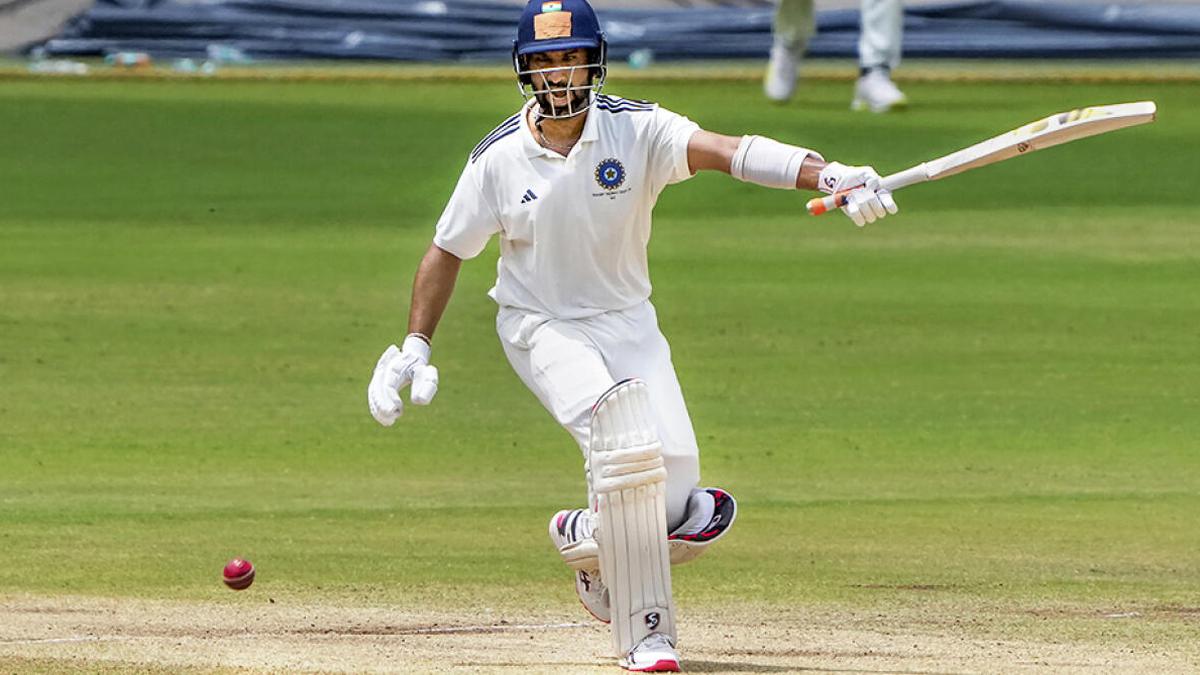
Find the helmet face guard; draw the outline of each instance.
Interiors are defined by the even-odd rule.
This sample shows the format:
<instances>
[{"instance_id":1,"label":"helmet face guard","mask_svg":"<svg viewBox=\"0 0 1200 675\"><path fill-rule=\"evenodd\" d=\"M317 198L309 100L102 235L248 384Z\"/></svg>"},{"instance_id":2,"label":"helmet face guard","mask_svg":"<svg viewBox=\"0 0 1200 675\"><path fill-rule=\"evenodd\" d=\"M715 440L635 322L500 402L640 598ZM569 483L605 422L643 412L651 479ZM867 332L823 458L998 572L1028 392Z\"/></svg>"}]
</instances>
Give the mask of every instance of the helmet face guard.
<instances>
[{"instance_id":1,"label":"helmet face guard","mask_svg":"<svg viewBox=\"0 0 1200 675\"><path fill-rule=\"evenodd\" d=\"M529 0L517 25L517 35L513 45L513 66L517 76L518 90L527 103L532 97L538 102L540 115L547 118L560 119L577 116L590 108L604 84L607 72L607 43L595 13L587 0ZM529 68L529 57L533 54L574 50L587 49L587 64L537 69ZM582 68L586 73L585 85L576 82ZM556 104L552 98L556 95L565 95L566 101Z\"/></svg>"},{"instance_id":2,"label":"helmet face guard","mask_svg":"<svg viewBox=\"0 0 1200 675\"><path fill-rule=\"evenodd\" d=\"M598 48L588 49L588 64L536 69L529 68L527 54L519 54L514 47L513 63L517 78L518 90L525 101L536 99L539 106L539 114L544 118L561 119L573 117L587 111L593 104L605 83L607 72L607 45L601 35ZM576 83L579 70L587 70L587 77L583 83ZM552 98L565 93L566 103L556 104Z\"/></svg>"}]
</instances>

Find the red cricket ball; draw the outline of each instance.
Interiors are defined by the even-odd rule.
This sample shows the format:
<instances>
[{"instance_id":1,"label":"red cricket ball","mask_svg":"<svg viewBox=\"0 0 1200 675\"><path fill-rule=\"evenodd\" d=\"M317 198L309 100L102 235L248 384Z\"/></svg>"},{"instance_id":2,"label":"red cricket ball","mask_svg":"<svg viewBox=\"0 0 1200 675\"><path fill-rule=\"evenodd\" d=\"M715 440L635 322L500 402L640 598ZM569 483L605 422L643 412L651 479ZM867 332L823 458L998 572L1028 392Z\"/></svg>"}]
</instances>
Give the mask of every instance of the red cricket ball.
<instances>
[{"instance_id":1,"label":"red cricket ball","mask_svg":"<svg viewBox=\"0 0 1200 675\"><path fill-rule=\"evenodd\" d=\"M242 590L247 588L253 583L255 576L255 569L253 565L250 561L239 558L234 558L225 565L223 572L223 581L230 588L234 590Z\"/></svg>"}]
</instances>

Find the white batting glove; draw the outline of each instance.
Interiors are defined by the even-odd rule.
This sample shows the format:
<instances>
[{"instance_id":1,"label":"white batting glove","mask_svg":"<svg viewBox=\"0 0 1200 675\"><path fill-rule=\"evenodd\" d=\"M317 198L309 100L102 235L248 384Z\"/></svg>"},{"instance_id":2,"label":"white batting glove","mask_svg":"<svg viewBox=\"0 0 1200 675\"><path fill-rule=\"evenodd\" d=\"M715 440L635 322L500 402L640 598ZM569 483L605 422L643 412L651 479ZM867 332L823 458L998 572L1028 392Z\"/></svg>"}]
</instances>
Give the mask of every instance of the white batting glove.
<instances>
[{"instance_id":1,"label":"white batting glove","mask_svg":"<svg viewBox=\"0 0 1200 675\"><path fill-rule=\"evenodd\" d=\"M824 167L818 176L818 186L821 191L830 194L851 190L846 204L841 210L859 227L899 211L890 191L880 187L878 174L871 166L847 166L837 162L831 162Z\"/></svg>"},{"instance_id":2,"label":"white batting glove","mask_svg":"<svg viewBox=\"0 0 1200 675\"><path fill-rule=\"evenodd\" d=\"M390 426L403 414L403 402L399 394L400 390L411 384L410 398L414 405L428 405L437 392L438 384L438 370L428 362L431 352L431 346L418 336L410 335L404 340L402 349L390 344L377 363L373 376L367 390L367 398L371 414L381 425Z\"/></svg>"}]
</instances>

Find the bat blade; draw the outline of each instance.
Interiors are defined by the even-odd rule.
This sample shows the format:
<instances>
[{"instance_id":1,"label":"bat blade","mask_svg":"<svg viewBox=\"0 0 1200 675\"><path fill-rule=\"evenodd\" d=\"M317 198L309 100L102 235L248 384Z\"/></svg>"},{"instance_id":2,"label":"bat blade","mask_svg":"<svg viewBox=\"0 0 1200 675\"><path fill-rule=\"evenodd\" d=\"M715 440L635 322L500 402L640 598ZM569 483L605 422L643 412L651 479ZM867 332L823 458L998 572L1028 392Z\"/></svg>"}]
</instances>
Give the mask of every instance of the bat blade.
<instances>
[{"instance_id":1,"label":"bat blade","mask_svg":"<svg viewBox=\"0 0 1200 675\"><path fill-rule=\"evenodd\" d=\"M928 179L935 180L1063 143L1153 121L1156 115L1156 104L1150 101L1089 107L1052 115L995 137L926 163Z\"/></svg>"},{"instance_id":2,"label":"bat blade","mask_svg":"<svg viewBox=\"0 0 1200 675\"><path fill-rule=\"evenodd\" d=\"M1063 143L1131 126L1152 122L1156 117L1156 104L1151 101L1137 102L1088 107L1055 114L947 155L881 178L880 186L891 191L926 181L936 180ZM806 204L811 215L818 215L845 205L849 190L813 199Z\"/></svg>"}]
</instances>

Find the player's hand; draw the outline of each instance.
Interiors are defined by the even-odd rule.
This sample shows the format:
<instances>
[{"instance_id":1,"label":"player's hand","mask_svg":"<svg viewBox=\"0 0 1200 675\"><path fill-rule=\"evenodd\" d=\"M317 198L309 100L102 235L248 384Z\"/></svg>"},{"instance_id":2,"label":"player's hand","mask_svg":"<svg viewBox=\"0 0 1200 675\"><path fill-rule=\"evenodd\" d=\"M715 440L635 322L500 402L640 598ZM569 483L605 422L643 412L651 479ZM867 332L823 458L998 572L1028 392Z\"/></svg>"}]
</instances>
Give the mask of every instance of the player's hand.
<instances>
[{"instance_id":1,"label":"player's hand","mask_svg":"<svg viewBox=\"0 0 1200 675\"><path fill-rule=\"evenodd\" d=\"M899 211L890 191L879 186L880 176L871 166L847 166L837 162L831 162L822 169L818 177L818 186L821 191L829 194L850 191L842 211L859 227Z\"/></svg>"},{"instance_id":2,"label":"player's hand","mask_svg":"<svg viewBox=\"0 0 1200 675\"><path fill-rule=\"evenodd\" d=\"M390 426L403 414L403 402L399 394L400 390L411 384L410 399L415 405L428 405L437 392L438 384L438 372L435 366L429 365L430 345L418 336L410 335L404 340L402 349L391 344L379 359L367 391L368 404L372 415L381 425Z\"/></svg>"}]
</instances>

